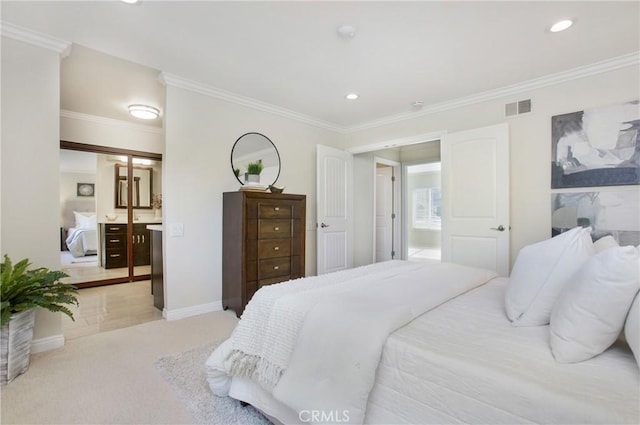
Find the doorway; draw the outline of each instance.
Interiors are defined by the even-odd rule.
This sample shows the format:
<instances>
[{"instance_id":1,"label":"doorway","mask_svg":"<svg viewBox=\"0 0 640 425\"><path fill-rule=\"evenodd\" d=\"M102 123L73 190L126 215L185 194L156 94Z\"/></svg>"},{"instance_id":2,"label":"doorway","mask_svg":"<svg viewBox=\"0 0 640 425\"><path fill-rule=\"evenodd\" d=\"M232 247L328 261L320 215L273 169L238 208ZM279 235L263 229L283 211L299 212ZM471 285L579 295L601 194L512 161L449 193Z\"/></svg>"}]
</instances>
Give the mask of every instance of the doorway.
<instances>
[{"instance_id":1,"label":"doorway","mask_svg":"<svg viewBox=\"0 0 640 425\"><path fill-rule=\"evenodd\" d=\"M162 318L162 312L155 308L150 279L151 273L151 233L147 226L161 224L160 205L162 186L161 155L62 141L60 147L60 269L69 276L62 281L79 287L78 297L81 308L74 308L75 321L63 319L63 332L66 338L74 338L108 330L130 326Z\"/></svg>"},{"instance_id":2,"label":"doorway","mask_svg":"<svg viewBox=\"0 0 640 425\"><path fill-rule=\"evenodd\" d=\"M405 195L406 203L405 223L407 247L407 259L414 261L441 261L442 209L441 182L441 162L423 162L403 165L406 185Z\"/></svg>"},{"instance_id":3,"label":"doorway","mask_svg":"<svg viewBox=\"0 0 640 425\"><path fill-rule=\"evenodd\" d=\"M398 213L401 207L400 186L399 176L400 172L400 163L395 161L375 156L373 160L374 164L374 194L373 209L374 213L373 222L373 262L381 262L400 258L401 233Z\"/></svg>"}]
</instances>

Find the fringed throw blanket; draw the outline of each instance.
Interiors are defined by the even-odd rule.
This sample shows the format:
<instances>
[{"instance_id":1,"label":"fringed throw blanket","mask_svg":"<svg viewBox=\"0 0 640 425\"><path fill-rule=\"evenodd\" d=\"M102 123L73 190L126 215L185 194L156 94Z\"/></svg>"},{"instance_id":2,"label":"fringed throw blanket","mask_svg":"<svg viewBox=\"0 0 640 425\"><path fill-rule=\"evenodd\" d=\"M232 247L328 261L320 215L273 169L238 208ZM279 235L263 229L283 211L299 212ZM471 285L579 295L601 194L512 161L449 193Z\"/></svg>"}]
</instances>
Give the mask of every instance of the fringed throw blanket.
<instances>
[{"instance_id":1,"label":"fringed throw blanket","mask_svg":"<svg viewBox=\"0 0 640 425\"><path fill-rule=\"evenodd\" d=\"M296 411L317 411L346 413L349 423L362 423L369 392L373 385L377 367L384 344L389 334L425 312L467 291L485 283L497 275L491 271L450 264L432 264L392 261L331 274L308 278L263 288L254 295L231 338L232 350L225 364L230 375L249 377L271 392L275 398Z\"/></svg>"}]
</instances>

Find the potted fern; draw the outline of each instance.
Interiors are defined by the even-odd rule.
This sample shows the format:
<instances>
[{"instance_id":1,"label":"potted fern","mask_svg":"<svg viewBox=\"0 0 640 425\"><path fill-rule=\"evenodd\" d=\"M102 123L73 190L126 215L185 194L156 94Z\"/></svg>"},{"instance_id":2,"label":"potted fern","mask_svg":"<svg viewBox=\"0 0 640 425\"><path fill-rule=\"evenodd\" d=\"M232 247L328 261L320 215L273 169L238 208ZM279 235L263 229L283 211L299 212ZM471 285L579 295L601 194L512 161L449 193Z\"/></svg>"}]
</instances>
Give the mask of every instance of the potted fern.
<instances>
[{"instance_id":1,"label":"potted fern","mask_svg":"<svg viewBox=\"0 0 640 425\"><path fill-rule=\"evenodd\" d=\"M250 163L247 166L247 173L245 173L245 182L254 183L260 183L260 174L264 167L260 159L259 161Z\"/></svg>"},{"instance_id":2,"label":"potted fern","mask_svg":"<svg viewBox=\"0 0 640 425\"><path fill-rule=\"evenodd\" d=\"M73 312L65 305L70 304L79 305L76 296L77 290L73 285L63 283L59 280L67 276L64 272L41 268L26 270L30 265L28 259L24 259L13 265L9 257L5 255L4 260L0 265L0 333L0 385L5 385L27 370L29 364L31 343L33 335L36 307L44 308L54 312L61 312L73 319Z\"/></svg>"}]
</instances>

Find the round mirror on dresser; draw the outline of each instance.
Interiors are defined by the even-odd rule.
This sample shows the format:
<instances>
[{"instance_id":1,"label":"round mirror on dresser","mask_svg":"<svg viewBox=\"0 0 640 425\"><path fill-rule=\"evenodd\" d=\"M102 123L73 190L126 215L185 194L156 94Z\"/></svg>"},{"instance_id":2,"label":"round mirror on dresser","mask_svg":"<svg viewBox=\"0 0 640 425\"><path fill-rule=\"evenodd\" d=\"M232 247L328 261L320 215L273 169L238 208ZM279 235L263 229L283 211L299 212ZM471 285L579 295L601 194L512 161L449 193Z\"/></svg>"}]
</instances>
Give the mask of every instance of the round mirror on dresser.
<instances>
[{"instance_id":1,"label":"round mirror on dresser","mask_svg":"<svg viewBox=\"0 0 640 425\"><path fill-rule=\"evenodd\" d=\"M265 186L274 185L279 176L281 165L279 153L273 142L268 138L260 133L250 132L239 137L234 144L231 155L231 163L232 169L238 181L243 185L251 184ZM256 168L261 169L258 177L251 176L249 172Z\"/></svg>"}]
</instances>

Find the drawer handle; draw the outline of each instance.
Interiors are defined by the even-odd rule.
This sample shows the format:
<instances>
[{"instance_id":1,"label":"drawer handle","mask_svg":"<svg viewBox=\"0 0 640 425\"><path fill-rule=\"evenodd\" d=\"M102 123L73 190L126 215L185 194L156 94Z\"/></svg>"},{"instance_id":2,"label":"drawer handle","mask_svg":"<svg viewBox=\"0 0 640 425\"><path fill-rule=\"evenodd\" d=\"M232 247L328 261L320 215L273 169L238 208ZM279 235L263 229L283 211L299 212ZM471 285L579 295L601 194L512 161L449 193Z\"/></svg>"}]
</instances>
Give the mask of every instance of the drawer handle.
<instances>
[{"instance_id":1,"label":"drawer handle","mask_svg":"<svg viewBox=\"0 0 640 425\"><path fill-rule=\"evenodd\" d=\"M110 239L109 242L119 242L119 239Z\"/></svg>"},{"instance_id":2,"label":"drawer handle","mask_svg":"<svg viewBox=\"0 0 640 425\"><path fill-rule=\"evenodd\" d=\"M273 249L276 251L280 251L278 250L280 249L279 246L275 246Z\"/></svg>"},{"instance_id":3,"label":"drawer handle","mask_svg":"<svg viewBox=\"0 0 640 425\"><path fill-rule=\"evenodd\" d=\"M274 266L274 270L279 270L279 266Z\"/></svg>"},{"instance_id":4,"label":"drawer handle","mask_svg":"<svg viewBox=\"0 0 640 425\"><path fill-rule=\"evenodd\" d=\"M279 207L275 207L274 209L275 211L279 211L281 209Z\"/></svg>"},{"instance_id":5,"label":"drawer handle","mask_svg":"<svg viewBox=\"0 0 640 425\"><path fill-rule=\"evenodd\" d=\"M120 254L110 254L110 257L115 258L120 256Z\"/></svg>"},{"instance_id":6,"label":"drawer handle","mask_svg":"<svg viewBox=\"0 0 640 425\"><path fill-rule=\"evenodd\" d=\"M276 231L279 231L281 229L278 227L274 227L275 232Z\"/></svg>"}]
</instances>

